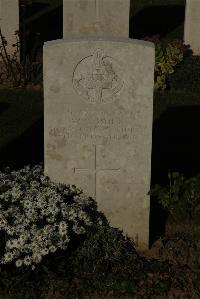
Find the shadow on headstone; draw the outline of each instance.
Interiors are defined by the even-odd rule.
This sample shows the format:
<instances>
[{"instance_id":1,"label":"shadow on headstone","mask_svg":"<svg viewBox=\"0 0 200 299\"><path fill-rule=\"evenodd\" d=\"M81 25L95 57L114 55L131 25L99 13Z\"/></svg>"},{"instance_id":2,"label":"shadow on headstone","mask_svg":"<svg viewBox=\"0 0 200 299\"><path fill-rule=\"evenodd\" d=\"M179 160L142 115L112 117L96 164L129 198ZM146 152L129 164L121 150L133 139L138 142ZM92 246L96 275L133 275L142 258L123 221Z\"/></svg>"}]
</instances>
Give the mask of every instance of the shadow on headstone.
<instances>
[{"instance_id":1,"label":"shadow on headstone","mask_svg":"<svg viewBox=\"0 0 200 299\"><path fill-rule=\"evenodd\" d=\"M39 17L28 24L26 25L29 29L31 34L30 37L35 35L36 32L40 33L40 38L41 42L44 42L58 39L62 39L63 35L63 10L61 5L53 10Z\"/></svg>"},{"instance_id":2,"label":"shadow on headstone","mask_svg":"<svg viewBox=\"0 0 200 299\"><path fill-rule=\"evenodd\" d=\"M51 5L47 3L34 3L34 2L24 8L23 10L23 6L20 6L20 19L21 29L23 33L22 36L21 43L22 47L21 56L26 55L30 56L32 60L33 59L39 60L41 63L42 59L42 54L43 46L44 42L52 40L61 39L63 35L63 14L62 5L54 6L56 5ZM23 57L20 58L23 59Z\"/></svg>"},{"instance_id":3,"label":"shadow on headstone","mask_svg":"<svg viewBox=\"0 0 200 299\"><path fill-rule=\"evenodd\" d=\"M25 13L24 15L26 19L33 16L34 15L49 7L49 4L47 3L38 3L36 2L34 3L34 2L30 4L32 5L28 5L26 8ZM21 14L20 15L21 17Z\"/></svg>"},{"instance_id":4,"label":"shadow on headstone","mask_svg":"<svg viewBox=\"0 0 200 299\"><path fill-rule=\"evenodd\" d=\"M137 39L142 38L146 36L159 35L162 37L164 37L169 33L179 26L184 23L185 11L185 7L180 5L165 5L161 6L155 6L147 7L137 13L135 16L131 17L130 22L129 37Z\"/></svg>"},{"instance_id":5,"label":"shadow on headstone","mask_svg":"<svg viewBox=\"0 0 200 299\"><path fill-rule=\"evenodd\" d=\"M44 130L43 117L35 123L25 132L18 138L9 143L9 144L0 150L0 170L8 166L12 169L17 170L22 168L26 165L33 166L40 163L44 161Z\"/></svg>"},{"instance_id":6,"label":"shadow on headstone","mask_svg":"<svg viewBox=\"0 0 200 299\"><path fill-rule=\"evenodd\" d=\"M194 176L200 173L200 140L199 136L200 120L199 116L200 114L200 107L184 106L186 107L178 107L170 108L161 116L159 120L154 123L153 128L152 153L152 165L151 184L152 188L156 184L163 186L169 185L168 176L168 170L177 171L188 177ZM158 236L163 234L165 225L166 215L158 204L152 199L151 202L151 213L150 222L151 238L155 238Z\"/></svg>"}]
</instances>

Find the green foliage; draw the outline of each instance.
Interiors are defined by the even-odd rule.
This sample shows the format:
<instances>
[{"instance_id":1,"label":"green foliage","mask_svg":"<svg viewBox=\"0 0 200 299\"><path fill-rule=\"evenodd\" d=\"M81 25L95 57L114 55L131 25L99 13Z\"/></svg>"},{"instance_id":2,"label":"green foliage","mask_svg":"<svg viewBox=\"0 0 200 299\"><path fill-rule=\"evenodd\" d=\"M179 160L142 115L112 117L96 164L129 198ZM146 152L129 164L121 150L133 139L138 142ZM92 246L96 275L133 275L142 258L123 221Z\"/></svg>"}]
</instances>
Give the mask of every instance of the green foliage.
<instances>
[{"instance_id":1,"label":"green foliage","mask_svg":"<svg viewBox=\"0 0 200 299\"><path fill-rule=\"evenodd\" d=\"M189 92L199 92L200 88L200 56L189 56L184 59L177 68L175 73L171 76L170 75L169 81L170 89L173 90L180 90L184 92L188 91Z\"/></svg>"},{"instance_id":2,"label":"green foliage","mask_svg":"<svg viewBox=\"0 0 200 299\"><path fill-rule=\"evenodd\" d=\"M172 73L174 72L175 66L183 60L183 54L181 51L180 47L178 47L178 45L171 44L167 44L166 46L161 45L163 44L158 44L155 49L156 51L155 75L155 84L154 86L155 90L165 90L167 86L167 80Z\"/></svg>"},{"instance_id":3,"label":"green foliage","mask_svg":"<svg viewBox=\"0 0 200 299\"><path fill-rule=\"evenodd\" d=\"M0 78L0 83L6 85L14 87L22 86L26 86L28 84L38 84L42 79L42 64L35 60L37 50L39 35L37 35L35 40L34 45L31 50L31 53L24 53L20 58L20 51L22 54L22 42L21 44L22 36L22 31L16 31L15 33L16 39L16 43L12 45L13 49L13 53L9 53L8 48L8 44L5 38L2 34L0 26L0 57L1 63Z\"/></svg>"},{"instance_id":4,"label":"green foliage","mask_svg":"<svg viewBox=\"0 0 200 299\"><path fill-rule=\"evenodd\" d=\"M167 85L167 79L174 71L175 66L183 60L183 54L180 49L177 45L168 44L165 49L161 46L160 45L156 46L156 65L155 70L156 74L155 81L155 85L154 87L157 91L158 89L162 90L166 89Z\"/></svg>"},{"instance_id":5,"label":"green foliage","mask_svg":"<svg viewBox=\"0 0 200 299\"><path fill-rule=\"evenodd\" d=\"M81 191L74 186L54 183L44 175L41 167L36 166L32 168L26 167L18 171L11 171L7 168L0 172L0 258L4 255L6 250L12 254L12 259L4 258L0 265L0 298L11 299L44 299L50 288L70 298L85 298L88 294L92 299L94 293L104 294L110 297L119 298L123 295L128 295L132 299L136 294L142 298L150 298L154 295L165 293L169 288L172 279L168 274L170 267L167 263L162 264L154 260L148 260L142 257L136 252L133 242L128 238L123 236L122 232L109 226L105 217L102 213L97 211L97 206L94 200L83 195ZM35 254L43 258L35 260ZM54 230L50 230L52 226L56 226ZM25 259L28 253L29 260ZM65 241L67 235L67 247ZM66 225L63 229L64 221ZM21 240L23 243L16 242ZM54 248L51 250L52 244Z\"/></svg>"},{"instance_id":6,"label":"green foliage","mask_svg":"<svg viewBox=\"0 0 200 299\"><path fill-rule=\"evenodd\" d=\"M168 40L170 39L162 39L157 35L150 37L145 37L144 40L152 42L155 44L155 64L154 85L154 89L157 90L165 90L168 86L168 80L171 74L175 73L175 69L180 62L183 61L184 57L188 55L190 51L187 46L184 45L182 40L176 39Z\"/></svg>"},{"instance_id":7,"label":"green foliage","mask_svg":"<svg viewBox=\"0 0 200 299\"><path fill-rule=\"evenodd\" d=\"M134 298L149 299L156 295L162 295L168 292L173 278L171 267L167 262L162 263L155 259L147 259L139 255L134 248L134 243L129 239L123 236L121 231L110 227L106 224L100 226L92 227L87 233L87 237L71 244L67 251L60 250L53 254L47 256L35 271L25 270L20 269L9 266L0 270L0 298L5 293L7 299L29 298L34 299L44 299L50 288L51 289L71 299L82 298L89 298L93 299L95 294L109 298L122 298L122 296L130 296L127 298Z\"/></svg>"},{"instance_id":8,"label":"green foliage","mask_svg":"<svg viewBox=\"0 0 200 299\"><path fill-rule=\"evenodd\" d=\"M84 235L88 226L90 227L98 222L103 223L101 215L97 210L96 202L91 198L84 195L83 192L74 186L52 183L48 177L44 176L42 168L39 164L31 169L27 167L18 171L12 171L5 169L4 173L0 172L0 231L2 238L1 248L4 252L0 254L0 264L3 265L10 263L17 267L22 267L35 269L37 266L47 254L56 252L57 249L67 249L70 240L80 235Z\"/></svg>"},{"instance_id":9,"label":"green foliage","mask_svg":"<svg viewBox=\"0 0 200 299\"><path fill-rule=\"evenodd\" d=\"M31 170L29 166L17 171L12 171L8 168L4 169L4 172L0 172L0 272L2 276L0 280L2 288L8 292L11 298L26 298L24 294L25 290L21 286L26 284L27 277L35 277L35 274L31 274L31 271L46 273L46 262L56 251L68 250L72 244L80 242L86 233L89 226L92 230L92 226L106 224L107 220L102 213L98 212L96 202L91 198L84 195L83 192L74 186L54 183L46 176L44 176L41 165L35 165ZM8 278L10 274L7 273L12 273L12 277ZM17 290L20 284L20 292Z\"/></svg>"},{"instance_id":10,"label":"green foliage","mask_svg":"<svg viewBox=\"0 0 200 299\"><path fill-rule=\"evenodd\" d=\"M195 220L193 219L197 219L200 211L200 175L186 179L183 175L176 172L169 172L168 176L169 180L169 185L165 187L162 187L156 184L150 191L149 194L155 197L158 201L175 219L181 215L184 217L181 221L188 221L190 222Z\"/></svg>"},{"instance_id":11,"label":"green foliage","mask_svg":"<svg viewBox=\"0 0 200 299\"><path fill-rule=\"evenodd\" d=\"M120 298L125 295L129 298L135 298L136 294L140 298L151 298L152 295L165 293L169 288L172 279L168 276L169 266L167 263L165 265L160 263L156 260L147 260L139 255L134 248L134 243L128 238L123 236L121 230L107 226L97 227L96 232L88 231L87 237L83 242L69 258L67 266L71 274L71 278L70 282L66 288L67 292L65 294L71 298L85 298L89 295L89 298L94 298L94 292L106 298Z\"/></svg>"}]
</instances>

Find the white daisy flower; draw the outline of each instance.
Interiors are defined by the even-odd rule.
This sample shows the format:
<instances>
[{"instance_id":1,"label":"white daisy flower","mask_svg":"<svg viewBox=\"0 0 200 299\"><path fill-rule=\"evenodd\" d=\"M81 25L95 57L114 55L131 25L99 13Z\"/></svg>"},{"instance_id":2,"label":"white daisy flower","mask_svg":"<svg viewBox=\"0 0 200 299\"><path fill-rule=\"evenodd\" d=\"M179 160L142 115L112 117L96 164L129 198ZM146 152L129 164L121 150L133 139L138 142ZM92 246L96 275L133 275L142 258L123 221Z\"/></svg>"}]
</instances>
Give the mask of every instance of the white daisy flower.
<instances>
[{"instance_id":1,"label":"white daisy flower","mask_svg":"<svg viewBox=\"0 0 200 299\"><path fill-rule=\"evenodd\" d=\"M20 248L22 244L21 240L19 239L14 239L13 242L13 247L18 248Z\"/></svg>"},{"instance_id":2,"label":"white daisy flower","mask_svg":"<svg viewBox=\"0 0 200 299\"><path fill-rule=\"evenodd\" d=\"M12 245L14 245L13 240L8 240L6 243L6 247L11 249L15 246Z\"/></svg>"},{"instance_id":3,"label":"white daisy flower","mask_svg":"<svg viewBox=\"0 0 200 299\"><path fill-rule=\"evenodd\" d=\"M12 227L8 227L6 230L8 235L9 235L13 236L15 232L15 229Z\"/></svg>"},{"instance_id":4,"label":"white daisy flower","mask_svg":"<svg viewBox=\"0 0 200 299\"><path fill-rule=\"evenodd\" d=\"M58 249L54 246L54 245L52 245L49 247L49 251L53 253Z\"/></svg>"},{"instance_id":5,"label":"white daisy flower","mask_svg":"<svg viewBox=\"0 0 200 299\"><path fill-rule=\"evenodd\" d=\"M59 233L61 236L65 236L67 234L67 230L63 228L59 228Z\"/></svg>"},{"instance_id":6,"label":"white daisy flower","mask_svg":"<svg viewBox=\"0 0 200 299\"><path fill-rule=\"evenodd\" d=\"M35 270L35 266L33 264L31 268L33 270Z\"/></svg>"},{"instance_id":7,"label":"white daisy flower","mask_svg":"<svg viewBox=\"0 0 200 299\"><path fill-rule=\"evenodd\" d=\"M34 254L32 258L35 263L40 263L42 259L42 256L39 254L35 254L35 256Z\"/></svg>"},{"instance_id":8,"label":"white daisy flower","mask_svg":"<svg viewBox=\"0 0 200 299\"><path fill-rule=\"evenodd\" d=\"M66 222L65 221L61 221L59 224L59 228L62 229L67 229L68 226Z\"/></svg>"},{"instance_id":9,"label":"white daisy flower","mask_svg":"<svg viewBox=\"0 0 200 299\"><path fill-rule=\"evenodd\" d=\"M25 200L24 203L24 207L27 208L31 208L32 206L32 202L29 200Z\"/></svg>"},{"instance_id":10,"label":"white daisy flower","mask_svg":"<svg viewBox=\"0 0 200 299\"><path fill-rule=\"evenodd\" d=\"M22 260L18 259L15 264L16 264L17 268L18 267L22 266L23 262Z\"/></svg>"},{"instance_id":11,"label":"white daisy flower","mask_svg":"<svg viewBox=\"0 0 200 299\"><path fill-rule=\"evenodd\" d=\"M78 227L75 223L75 226L74 224L72 228L73 230L76 234L84 234L85 232L85 231L84 227Z\"/></svg>"},{"instance_id":12,"label":"white daisy flower","mask_svg":"<svg viewBox=\"0 0 200 299\"><path fill-rule=\"evenodd\" d=\"M11 252L8 252L4 254L4 258L5 262L9 262L13 260L14 256L15 255Z\"/></svg>"},{"instance_id":13,"label":"white daisy flower","mask_svg":"<svg viewBox=\"0 0 200 299\"><path fill-rule=\"evenodd\" d=\"M24 259L24 264L28 266L29 264L30 266L32 261L30 257L30 256L26 256Z\"/></svg>"},{"instance_id":14,"label":"white daisy flower","mask_svg":"<svg viewBox=\"0 0 200 299\"><path fill-rule=\"evenodd\" d=\"M22 245L26 240L27 239L25 235L26 234L22 234L22 236L21 234L19 238L21 242Z\"/></svg>"},{"instance_id":15,"label":"white daisy flower","mask_svg":"<svg viewBox=\"0 0 200 299\"><path fill-rule=\"evenodd\" d=\"M47 255L49 252L48 248L44 248L41 252L42 255Z\"/></svg>"}]
</instances>

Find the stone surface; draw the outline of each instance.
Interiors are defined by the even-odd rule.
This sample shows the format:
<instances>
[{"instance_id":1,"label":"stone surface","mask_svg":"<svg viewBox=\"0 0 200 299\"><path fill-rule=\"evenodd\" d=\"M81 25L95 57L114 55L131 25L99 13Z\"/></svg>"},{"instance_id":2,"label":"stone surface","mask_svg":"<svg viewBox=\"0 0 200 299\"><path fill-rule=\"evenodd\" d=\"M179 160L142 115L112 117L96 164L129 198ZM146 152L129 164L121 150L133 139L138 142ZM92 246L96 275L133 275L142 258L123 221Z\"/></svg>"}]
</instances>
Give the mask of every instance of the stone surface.
<instances>
[{"instance_id":1,"label":"stone surface","mask_svg":"<svg viewBox=\"0 0 200 299\"><path fill-rule=\"evenodd\" d=\"M184 39L186 44L190 44L193 51L195 55L200 55L200 0L186 0L185 20L184 31Z\"/></svg>"},{"instance_id":2,"label":"stone surface","mask_svg":"<svg viewBox=\"0 0 200 299\"><path fill-rule=\"evenodd\" d=\"M63 38L75 37L102 36L129 37L129 20L130 0L63 0Z\"/></svg>"},{"instance_id":3,"label":"stone surface","mask_svg":"<svg viewBox=\"0 0 200 299\"><path fill-rule=\"evenodd\" d=\"M44 93L45 151L45 173L56 182L63 182L67 184L74 184L88 194L97 200L99 209L105 213L112 226L121 228L132 237L140 248L147 247L149 235L149 197L147 193L150 188L152 129L154 70L154 45L148 42L125 39L97 39L82 39L60 40L45 43L44 50Z\"/></svg>"},{"instance_id":4,"label":"stone surface","mask_svg":"<svg viewBox=\"0 0 200 299\"><path fill-rule=\"evenodd\" d=\"M17 30L19 30L19 5L18 0L0 0L0 25L2 33L2 34L6 39L8 43L7 49L9 54L13 53L15 49L15 48L11 47L13 46L11 45L16 43L16 39L15 32Z\"/></svg>"}]
</instances>

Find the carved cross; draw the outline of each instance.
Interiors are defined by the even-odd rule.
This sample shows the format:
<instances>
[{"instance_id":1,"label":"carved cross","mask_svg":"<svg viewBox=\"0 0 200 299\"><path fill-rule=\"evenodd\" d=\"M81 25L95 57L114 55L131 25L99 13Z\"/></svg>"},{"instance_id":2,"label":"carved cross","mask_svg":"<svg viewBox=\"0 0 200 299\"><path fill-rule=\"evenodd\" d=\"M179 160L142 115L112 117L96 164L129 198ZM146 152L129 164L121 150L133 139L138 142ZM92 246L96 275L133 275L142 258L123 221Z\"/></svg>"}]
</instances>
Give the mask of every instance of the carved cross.
<instances>
[{"instance_id":1,"label":"carved cross","mask_svg":"<svg viewBox=\"0 0 200 299\"><path fill-rule=\"evenodd\" d=\"M76 171L88 171L93 172L95 179L95 197L96 199L97 189L97 176L98 172L103 171L116 171L121 169L119 168L114 169L105 168L97 169L97 149L95 144L94 147L95 152L94 159L94 167L92 169L84 168L74 168L74 173L76 173Z\"/></svg>"},{"instance_id":2,"label":"carved cross","mask_svg":"<svg viewBox=\"0 0 200 299\"><path fill-rule=\"evenodd\" d=\"M97 49L93 55L93 68L92 73L87 76L84 80L84 86L86 89L90 89L94 90L95 94L95 97L99 103L101 101L103 89L111 89L112 87L112 83L114 79L116 76L112 68L112 65L107 62L107 63L103 62L103 52L99 49Z\"/></svg>"}]
</instances>

